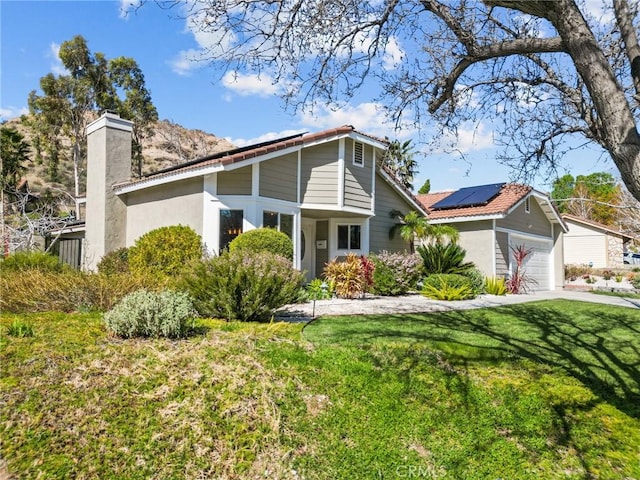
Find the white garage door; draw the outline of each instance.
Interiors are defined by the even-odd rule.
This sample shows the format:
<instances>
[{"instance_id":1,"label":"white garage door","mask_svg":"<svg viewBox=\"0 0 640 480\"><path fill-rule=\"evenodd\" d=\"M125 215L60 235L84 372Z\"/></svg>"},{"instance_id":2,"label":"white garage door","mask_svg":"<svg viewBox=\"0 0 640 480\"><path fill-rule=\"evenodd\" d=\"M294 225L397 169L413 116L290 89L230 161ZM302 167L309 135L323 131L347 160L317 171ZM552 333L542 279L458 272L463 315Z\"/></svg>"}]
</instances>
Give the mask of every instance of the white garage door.
<instances>
[{"instance_id":1,"label":"white garage door","mask_svg":"<svg viewBox=\"0 0 640 480\"><path fill-rule=\"evenodd\" d=\"M525 274L533 281L527 286L529 290L551 290L551 252L552 244L551 240L534 239L530 237L523 237L515 235L510 235L510 245L514 247L521 245L532 252L525 258L524 268ZM515 271L516 266L512 253L511 258L511 272Z\"/></svg>"}]
</instances>

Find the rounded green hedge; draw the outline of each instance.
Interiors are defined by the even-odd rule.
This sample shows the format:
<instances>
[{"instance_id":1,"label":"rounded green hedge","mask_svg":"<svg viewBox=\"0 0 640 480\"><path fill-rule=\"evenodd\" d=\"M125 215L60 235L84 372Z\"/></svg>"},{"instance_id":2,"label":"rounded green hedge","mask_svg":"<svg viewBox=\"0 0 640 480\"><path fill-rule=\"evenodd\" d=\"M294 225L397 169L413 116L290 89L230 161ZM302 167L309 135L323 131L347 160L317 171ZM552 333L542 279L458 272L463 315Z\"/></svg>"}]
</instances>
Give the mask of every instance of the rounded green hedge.
<instances>
[{"instance_id":1,"label":"rounded green hedge","mask_svg":"<svg viewBox=\"0 0 640 480\"><path fill-rule=\"evenodd\" d=\"M258 228L243 233L230 242L229 247L230 252L240 251L255 252L269 252L283 257L289 260L293 260L293 244L291 239L285 234L272 228Z\"/></svg>"},{"instance_id":2,"label":"rounded green hedge","mask_svg":"<svg viewBox=\"0 0 640 480\"><path fill-rule=\"evenodd\" d=\"M169 276L178 276L190 262L202 258L202 239L192 228L187 226L178 225L159 228L151 231L140 237L129 250L128 255L129 268L132 274L149 274Z\"/></svg>"}]
</instances>

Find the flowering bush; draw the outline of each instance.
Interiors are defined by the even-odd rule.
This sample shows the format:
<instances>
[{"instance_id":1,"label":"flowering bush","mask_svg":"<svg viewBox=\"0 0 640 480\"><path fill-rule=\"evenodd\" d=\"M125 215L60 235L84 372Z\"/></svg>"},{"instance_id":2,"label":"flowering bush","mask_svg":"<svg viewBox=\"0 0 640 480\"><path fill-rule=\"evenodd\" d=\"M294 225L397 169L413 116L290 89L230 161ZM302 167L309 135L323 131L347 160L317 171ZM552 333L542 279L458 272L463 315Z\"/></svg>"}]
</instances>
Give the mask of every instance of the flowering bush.
<instances>
[{"instance_id":1,"label":"flowering bush","mask_svg":"<svg viewBox=\"0 0 640 480\"><path fill-rule=\"evenodd\" d=\"M299 297L304 278L302 273L294 269L290 261L279 255L267 252L234 251L226 252L219 256L197 264L193 270L183 278L183 286L192 296L196 310L203 316L243 321L266 321L271 317L273 310L287 304L296 302Z\"/></svg>"},{"instance_id":2,"label":"flowering bush","mask_svg":"<svg viewBox=\"0 0 640 480\"><path fill-rule=\"evenodd\" d=\"M375 266L373 274L373 284L372 289L373 293L392 296L404 294L411 290L415 290L422 275L422 260L420 256L416 254L394 253L384 251L376 255L369 257Z\"/></svg>"}]
</instances>

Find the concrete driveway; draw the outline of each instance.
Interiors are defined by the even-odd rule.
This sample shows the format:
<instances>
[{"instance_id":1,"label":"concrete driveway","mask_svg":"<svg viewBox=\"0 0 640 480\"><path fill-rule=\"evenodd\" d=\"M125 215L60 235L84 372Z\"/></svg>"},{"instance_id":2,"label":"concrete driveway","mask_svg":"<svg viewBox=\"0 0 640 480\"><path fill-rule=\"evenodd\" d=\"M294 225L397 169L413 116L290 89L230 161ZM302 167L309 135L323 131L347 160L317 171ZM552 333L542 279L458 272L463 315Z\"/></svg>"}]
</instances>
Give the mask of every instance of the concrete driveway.
<instances>
[{"instance_id":1,"label":"concrete driveway","mask_svg":"<svg viewBox=\"0 0 640 480\"><path fill-rule=\"evenodd\" d=\"M416 313L461 310L509 305L535 301L557 299L564 299L597 303L640 309L640 299L631 299L574 291L558 290L518 295L508 295L504 296L482 295L472 300L458 301L444 301L432 300L418 294L395 297L388 297L368 296L363 299L355 299L351 300L341 299L319 300L315 302L310 302L286 306L276 312L276 319L291 321L307 321L315 317L326 315L348 315L397 313Z\"/></svg>"}]
</instances>

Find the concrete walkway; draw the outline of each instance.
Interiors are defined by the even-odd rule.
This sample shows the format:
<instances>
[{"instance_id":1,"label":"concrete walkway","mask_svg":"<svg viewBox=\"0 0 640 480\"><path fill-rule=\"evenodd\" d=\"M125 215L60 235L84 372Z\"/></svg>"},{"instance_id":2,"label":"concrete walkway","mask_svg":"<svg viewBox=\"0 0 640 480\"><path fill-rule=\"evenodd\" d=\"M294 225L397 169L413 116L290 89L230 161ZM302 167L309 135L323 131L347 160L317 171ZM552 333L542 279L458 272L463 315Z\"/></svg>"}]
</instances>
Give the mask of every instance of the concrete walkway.
<instances>
[{"instance_id":1,"label":"concrete walkway","mask_svg":"<svg viewBox=\"0 0 640 480\"><path fill-rule=\"evenodd\" d=\"M388 297L368 296L363 299L355 299L351 300L341 299L319 300L315 302L310 302L285 306L276 312L276 319L291 321L310 321L314 316L335 315L388 314L416 313L461 310L509 305L542 300L563 299L582 301L640 309L640 299L634 299L603 295L585 292L558 290L519 295L508 295L504 296L482 295L472 300L458 301L444 301L432 300L418 294L395 297Z\"/></svg>"}]
</instances>

